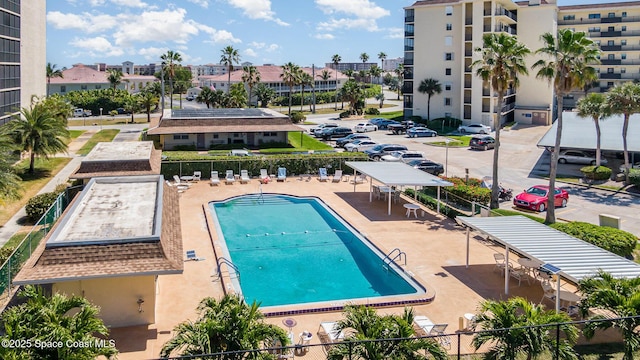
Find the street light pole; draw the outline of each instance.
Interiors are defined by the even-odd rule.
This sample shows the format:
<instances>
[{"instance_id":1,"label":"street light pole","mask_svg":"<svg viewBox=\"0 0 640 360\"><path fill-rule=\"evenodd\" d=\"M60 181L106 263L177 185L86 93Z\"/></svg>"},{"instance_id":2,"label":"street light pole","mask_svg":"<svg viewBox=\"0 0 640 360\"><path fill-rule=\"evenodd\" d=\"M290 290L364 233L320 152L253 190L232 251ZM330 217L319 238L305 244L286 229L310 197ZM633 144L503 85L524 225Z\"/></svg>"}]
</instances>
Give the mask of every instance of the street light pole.
<instances>
[{"instance_id":1,"label":"street light pole","mask_svg":"<svg viewBox=\"0 0 640 360\"><path fill-rule=\"evenodd\" d=\"M446 138L445 141L446 146L445 161L445 178L448 178L448 146L451 140L452 139Z\"/></svg>"}]
</instances>

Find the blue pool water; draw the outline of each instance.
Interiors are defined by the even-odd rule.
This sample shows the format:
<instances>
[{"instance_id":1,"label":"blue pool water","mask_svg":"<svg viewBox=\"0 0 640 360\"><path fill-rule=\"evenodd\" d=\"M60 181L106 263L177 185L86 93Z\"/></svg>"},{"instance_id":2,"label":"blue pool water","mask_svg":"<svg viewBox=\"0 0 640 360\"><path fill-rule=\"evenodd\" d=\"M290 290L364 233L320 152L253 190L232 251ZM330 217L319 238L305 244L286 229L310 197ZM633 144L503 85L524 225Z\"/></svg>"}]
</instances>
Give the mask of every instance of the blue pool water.
<instances>
[{"instance_id":1,"label":"blue pool water","mask_svg":"<svg viewBox=\"0 0 640 360\"><path fill-rule=\"evenodd\" d=\"M263 198L253 195L237 197L224 202L210 202L212 215L218 226L218 234L225 249L225 254L239 270L241 291L247 302L258 301L263 306L271 306L366 298L394 295L413 294L424 291L415 283L410 283L410 279L402 276L391 267L385 265L382 259L384 255L365 239L359 235L320 201L314 198L299 198L283 195L265 194Z\"/></svg>"}]
</instances>

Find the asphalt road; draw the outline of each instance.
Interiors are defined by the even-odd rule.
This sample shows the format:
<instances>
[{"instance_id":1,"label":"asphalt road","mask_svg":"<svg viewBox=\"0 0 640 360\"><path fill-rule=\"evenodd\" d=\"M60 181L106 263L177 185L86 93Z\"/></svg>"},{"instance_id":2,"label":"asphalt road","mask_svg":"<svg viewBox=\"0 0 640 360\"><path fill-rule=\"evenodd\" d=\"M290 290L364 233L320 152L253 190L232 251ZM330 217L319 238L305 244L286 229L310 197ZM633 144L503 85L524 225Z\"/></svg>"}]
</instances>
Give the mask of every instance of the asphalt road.
<instances>
[{"instance_id":1,"label":"asphalt road","mask_svg":"<svg viewBox=\"0 0 640 360\"><path fill-rule=\"evenodd\" d=\"M537 142L550 127L532 126L521 126L501 133L499 180L502 185L513 189L514 195L533 185L549 183L542 176L548 172L549 156L544 150L536 147ZM572 221L582 221L599 224L599 214L607 214L621 217L621 228L640 237L640 197L611 191L599 190L578 185L560 183L557 185L569 191L570 196L569 205L565 208L556 209L557 218ZM445 141L441 135L435 138L409 138L403 135L393 135L387 131L380 130L367 133L375 141L382 143L394 143L406 145L409 149L424 152L426 157L445 165L448 175L464 177L467 168L471 177L481 178L485 176L492 176L493 150L477 151L466 148L448 148L429 145L430 142ZM351 128L355 125L356 121L335 120L335 115L308 116L308 121L319 123L324 122L336 122ZM559 174L579 174L580 165L567 165L559 164ZM512 208L512 202L502 202L501 208ZM306 128L312 127L306 124Z\"/></svg>"}]
</instances>

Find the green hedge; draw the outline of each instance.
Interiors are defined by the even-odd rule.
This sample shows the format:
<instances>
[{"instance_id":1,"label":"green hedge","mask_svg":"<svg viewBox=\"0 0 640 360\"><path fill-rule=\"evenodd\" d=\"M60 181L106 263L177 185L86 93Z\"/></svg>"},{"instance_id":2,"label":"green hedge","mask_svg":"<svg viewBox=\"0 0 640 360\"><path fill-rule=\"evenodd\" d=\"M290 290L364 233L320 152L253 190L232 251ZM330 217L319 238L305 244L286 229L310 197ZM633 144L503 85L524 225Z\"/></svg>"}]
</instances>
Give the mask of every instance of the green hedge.
<instances>
[{"instance_id":1,"label":"green hedge","mask_svg":"<svg viewBox=\"0 0 640 360\"><path fill-rule=\"evenodd\" d=\"M607 180L611 178L612 172L610 168L603 166L586 166L579 169L583 174L585 178L593 180Z\"/></svg>"},{"instance_id":2,"label":"green hedge","mask_svg":"<svg viewBox=\"0 0 640 360\"><path fill-rule=\"evenodd\" d=\"M432 197L418 191L417 199L420 203L433 210L437 211L437 200ZM460 211L441 202L440 205L440 213L452 219L458 216L466 216L468 215ZM407 189L403 192L409 197L414 198L414 189Z\"/></svg>"},{"instance_id":3,"label":"green hedge","mask_svg":"<svg viewBox=\"0 0 640 360\"><path fill-rule=\"evenodd\" d=\"M640 169L630 169L629 172L629 180L630 184L637 186L635 187L640 187Z\"/></svg>"},{"instance_id":4,"label":"green hedge","mask_svg":"<svg viewBox=\"0 0 640 360\"><path fill-rule=\"evenodd\" d=\"M34 222L39 220L43 216L50 206L54 203L58 196L60 192L50 192L34 196L28 201L25 207L25 210L28 218Z\"/></svg>"},{"instance_id":5,"label":"green hedge","mask_svg":"<svg viewBox=\"0 0 640 360\"><path fill-rule=\"evenodd\" d=\"M637 244L637 238L632 234L618 229L591 224L583 222L574 222L570 223L558 223L550 225L551 227L604 249L621 256L626 257L630 257Z\"/></svg>"},{"instance_id":6,"label":"green hedge","mask_svg":"<svg viewBox=\"0 0 640 360\"><path fill-rule=\"evenodd\" d=\"M372 107L365 109L365 114L368 115L379 115L380 113L380 111L376 108Z\"/></svg>"},{"instance_id":7,"label":"green hedge","mask_svg":"<svg viewBox=\"0 0 640 360\"><path fill-rule=\"evenodd\" d=\"M365 153L349 153L307 154L296 154L274 155L240 157L236 156L212 156L207 160L171 161L162 161L161 173L165 178L169 179L176 175L190 175L195 171L201 171L203 179L209 179L211 171L218 171L221 177L228 169L238 173L242 170L248 170L250 176L258 176L261 169L267 169L270 174L276 174L278 166L287 168L287 175L308 173L315 174L321 166L328 169L329 174L333 173L335 169L342 169L344 174L352 174L353 170L345 166L345 161L368 161Z\"/></svg>"},{"instance_id":8,"label":"green hedge","mask_svg":"<svg viewBox=\"0 0 640 360\"><path fill-rule=\"evenodd\" d=\"M490 201L491 194L491 190L486 188L480 187L481 180L473 178L469 178L467 182L464 178L454 177L444 179L451 182L455 185L452 187L448 187L444 190L452 194L470 202L475 202L486 206Z\"/></svg>"}]
</instances>

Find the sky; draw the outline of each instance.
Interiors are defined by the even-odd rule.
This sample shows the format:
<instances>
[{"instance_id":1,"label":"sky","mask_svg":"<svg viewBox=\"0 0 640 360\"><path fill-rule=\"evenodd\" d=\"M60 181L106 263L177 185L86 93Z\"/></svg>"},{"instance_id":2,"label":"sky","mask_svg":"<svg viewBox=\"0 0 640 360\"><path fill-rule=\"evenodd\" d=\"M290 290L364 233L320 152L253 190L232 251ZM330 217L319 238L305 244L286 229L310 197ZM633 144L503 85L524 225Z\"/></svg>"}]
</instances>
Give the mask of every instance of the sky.
<instances>
[{"instance_id":1,"label":"sky","mask_svg":"<svg viewBox=\"0 0 640 360\"><path fill-rule=\"evenodd\" d=\"M180 52L183 65L197 65L220 62L221 50L229 45L238 50L241 62L250 62L255 65L272 64L280 65L291 62L301 66L322 66L330 62L334 54L339 54L343 62L361 62L360 55L367 52L370 62L380 62L377 55L383 51L389 59L403 57L403 37L404 7L412 5L414 0L170 0L48 0L47 5L47 62L68 68L77 63L90 64L98 63L117 64L128 61L138 64L159 63L161 55L170 50ZM605 0L558 0L559 5L568 5L601 3Z\"/></svg>"}]
</instances>

